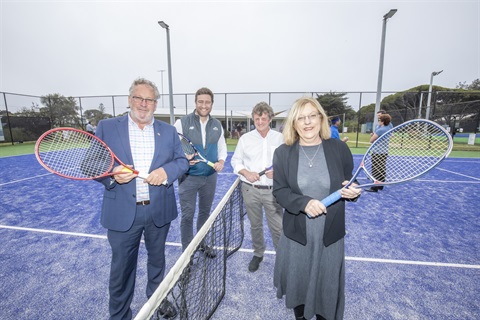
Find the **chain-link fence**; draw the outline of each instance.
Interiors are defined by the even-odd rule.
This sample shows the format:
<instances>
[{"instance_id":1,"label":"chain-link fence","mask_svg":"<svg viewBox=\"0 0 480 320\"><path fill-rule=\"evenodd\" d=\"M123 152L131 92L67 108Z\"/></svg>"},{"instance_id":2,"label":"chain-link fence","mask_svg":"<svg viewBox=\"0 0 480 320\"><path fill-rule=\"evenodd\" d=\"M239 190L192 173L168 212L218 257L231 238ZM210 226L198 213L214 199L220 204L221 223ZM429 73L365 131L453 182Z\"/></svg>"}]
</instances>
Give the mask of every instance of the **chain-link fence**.
<instances>
[{"instance_id":1,"label":"chain-link fence","mask_svg":"<svg viewBox=\"0 0 480 320\"><path fill-rule=\"evenodd\" d=\"M10 93L1 93L4 98L0 102L1 125L0 130L0 142L34 141L45 131L51 128L64 126L84 129L89 120L95 125L102 119L119 116L128 112L128 95L116 95L77 97L66 97L56 94L43 97ZM380 108L390 114L394 126L415 118L428 118L442 125L454 135L480 132L480 91L457 90L455 91L432 91L431 94L425 91L383 92L381 96L382 100ZM329 92L266 92L254 93L243 92L239 93L216 93L212 114L221 121L227 133L235 132L239 126L244 132L251 129L250 114L253 106L260 101L265 101L271 105L276 114L272 127L277 130L281 130L283 120L295 100L306 95L316 97L329 94ZM348 112L339 114L323 102L322 104L330 116L340 116L342 123L341 131L364 133L373 132L374 115L376 92L344 92L344 106ZM195 110L194 93L173 94L174 115L176 119ZM166 122L170 122L170 96L164 93L158 101L155 117Z\"/></svg>"}]
</instances>

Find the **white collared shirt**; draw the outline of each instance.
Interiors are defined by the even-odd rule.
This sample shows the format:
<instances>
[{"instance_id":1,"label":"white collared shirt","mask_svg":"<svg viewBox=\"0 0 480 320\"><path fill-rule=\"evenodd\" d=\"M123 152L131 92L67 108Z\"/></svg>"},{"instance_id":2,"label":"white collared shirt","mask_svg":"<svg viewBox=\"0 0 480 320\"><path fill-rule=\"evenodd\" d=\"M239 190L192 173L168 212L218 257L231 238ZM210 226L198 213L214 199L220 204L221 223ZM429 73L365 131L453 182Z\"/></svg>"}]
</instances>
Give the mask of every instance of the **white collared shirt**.
<instances>
[{"instance_id":1,"label":"white collared shirt","mask_svg":"<svg viewBox=\"0 0 480 320\"><path fill-rule=\"evenodd\" d=\"M254 172L259 172L273 165L272 164L274 151L279 146L284 143L283 135L280 132L270 129L264 139L258 131L259 130L254 130L242 135L239 140L231 160L231 164L236 174L243 169ZM253 184L272 186L273 180L263 175L259 180ZM244 176L239 174L241 180L250 183Z\"/></svg>"}]
</instances>

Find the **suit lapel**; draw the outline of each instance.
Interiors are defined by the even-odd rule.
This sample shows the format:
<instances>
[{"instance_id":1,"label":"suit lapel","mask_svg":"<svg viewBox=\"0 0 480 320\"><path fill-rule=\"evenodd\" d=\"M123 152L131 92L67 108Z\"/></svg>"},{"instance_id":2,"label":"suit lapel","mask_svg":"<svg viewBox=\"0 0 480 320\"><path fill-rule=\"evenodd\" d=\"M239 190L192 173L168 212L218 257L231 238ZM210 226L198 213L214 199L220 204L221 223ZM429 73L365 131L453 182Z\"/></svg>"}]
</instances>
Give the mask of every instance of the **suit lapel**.
<instances>
[{"instance_id":1,"label":"suit lapel","mask_svg":"<svg viewBox=\"0 0 480 320\"><path fill-rule=\"evenodd\" d=\"M298 177L299 155L299 141L298 141L292 146L288 161L289 173L289 180L292 184L295 192L301 194L300 187L299 189L298 182Z\"/></svg>"},{"instance_id":2,"label":"suit lapel","mask_svg":"<svg viewBox=\"0 0 480 320\"><path fill-rule=\"evenodd\" d=\"M155 120L153 125L154 131L154 136L155 146L154 153L151 165L150 170L151 171L159 166L156 164L156 160L160 159L161 151L162 139L161 124L160 122Z\"/></svg>"},{"instance_id":3,"label":"suit lapel","mask_svg":"<svg viewBox=\"0 0 480 320\"><path fill-rule=\"evenodd\" d=\"M126 115L126 116L118 118L118 123L117 121L116 126L117 134L121 143L124 153L126 156L126 158L124 162L128 164L134 164L133 162L133 158L131 150L129 136L128 119L128 115Z\"/></svg>"}]
</instances>

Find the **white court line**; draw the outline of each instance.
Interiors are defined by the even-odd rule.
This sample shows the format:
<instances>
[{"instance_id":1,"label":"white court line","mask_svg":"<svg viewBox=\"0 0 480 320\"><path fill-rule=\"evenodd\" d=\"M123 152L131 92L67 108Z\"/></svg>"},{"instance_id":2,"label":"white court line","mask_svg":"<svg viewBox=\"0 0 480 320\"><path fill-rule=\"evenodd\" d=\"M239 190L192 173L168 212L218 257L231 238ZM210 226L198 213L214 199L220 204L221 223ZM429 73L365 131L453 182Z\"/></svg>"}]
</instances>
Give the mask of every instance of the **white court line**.
<instances>
[{"instance_id":1,"label":"white court line","mask_svg":"<svg viewBox=\"0 0 480 320\"><path fill-rule=\"evenodd\" d=\"M408 181L409 183L412 182L432 183L452 183L469 184L476 184L480 183L480 178L479 181L471 181L453 180L429 180L418 179L414 180Z\"/></svg>"},{"instance_id":2,"label":"white court line","mask_svg":"<svg viewBox=\"0 0 480 320\"><path fill-rule=\"evenodd\" d=\"M0 184L0 187L6 185L14 183L21 182L32 179L36 179L36 178L45 176L54 174L52 173L45 173L47 174L39 175L35 176L18 180L15 180L7 182Z\"/></svg>"},{"instance_id":3,"label":"white court line","mask_svg":"<svg viewBox=\"0 0 480 320\"><path fill-rule=\"evenodd\" d=\"M15 230L27 231L36 232L66 235L82 237L96 238L103 239L107 239L107 237L106 236L90 234L81 233L69 232L52 230L44 229L30 228L14 226L0 225L0 228Z\"/></svg>"},{"instance_id":4,"label":"white court line","mask_svg":"<svg viewBox=\"0 0 480 320\"><path fill-rule=\"evenodd\" d=\"M2 183L0 183L0 187L10 184L17 183L33 179L50 175L54 175L55 174L50 172L48 173L31 177L17 180L13 180L8 182ZM238 176L237 174L231 173L221 173L219 174L226 175L233 175Z\"/></svg>"},{"instance_id":5,"label":"white court line","mask_svg":"<svg viewBox=\"0 0 480 320\"><path fill-rule=\"evenodd\" d=\"M416 261L403 260L385 259L370 258L352 257L347 257L344 259L351 261L375 262L380 263L400 264L413 265L435 266L448 267L464 268L471 269L480 269L480 265L459 264L449 263L432 262ZM253 249L239 249L238 251L253 253ZM275 255L275 251L270 251L266 250L264 254Z\"/></svg>"},{"instance_id":6,"label":"white court line","mask_svg":"<svg viewBox=\"0 0 480 320\"><path fill-rule=\"evenodd\" d=\"M439 170L447 172L461 176L473 179L479 181L480 181L480 178L478 178L466 175L456 172L440 168L436 168Z\"/></svg>"},{"instance_id":7,"label":"white court line","mask_svg":"<svg viewBox=\"0 0 480 320\"><path fill-rule=\"evenodd\" d=\"M469 184L479 184L480 182L480 178L478 181L474 181L454 180L433 180L419 179L416 179L405 182L412 183L417 182L417 183L421 182L422 183L447 183L452 184L450 183ZM371 181L365 177L359 177L361 178L358 178L356 179L360 181L364 180ZM399 184L404 184L402 183L401 183ZM391 185L396 185L394 184L393 184Z\"/></svg>"},{"instance_id":8,"label":"white court line","mask_svg":"<svg viewBox=\"0 0 480 320\"><path fill-rule=\"evenodd\" d=\"M479 158L446 158L445 161L448 162L452 162L459 163L457 162L467 163L480 164Z\"/></svg>"},{"instance_id":9,"label":"white court line","mask_svg":"<svg viewBox=\"0 0 480 320\"><path fill-rule=\"evenodd\" d=\"M346 260L353 261L373 262L380 263L400 264L411 265L436 266L445 267L451 267L473 269L480 269L480 265L458 264L451 263L431 262L418 261L402 260L384 259L370 258L350 257L346 257ZM80 233L60 231L43 229L39 229L22 227L17 227L4 225L0 225L0 228L15 230L19 230L26 231L65 235L83 237L102 239L107 239L107 236L103 235L99 235ZM181 247L180 243L167 242L166 245ZM237 251L253 253L253 249L245 249L241 248ZM267 250L264 254L275 255L275 251L271 251Z\"/></svg>"},{"instance_id":10,"label":"white court line","mask_svg":"<svg viewBox=\"0 0 480 320\"><path fill-rule=\"evenodd\" d=\"M65 235L81 237L93 238L102 239L107 239L107 235L101 235L89 234L72 232L60 231L44 229L31 228L14 226L0 225L0 228L15 230L27 231L36 232ZM167 245L181 247L181 244L179 243L170 242L166 242ZM141 242L145 242L142 239Z\"/></svg>"},{"instance_id":11,"label":"white court line","mask_svg":"<svg viewBox=\"0 0 480 320\"><path fill-rule=\"evenodd\" d=\"M480 265L459 264L449 263L433 262L415 261L405 260L383 259L370 258L350 257L346 257L346 260L355 261L373 262L397 264L416 265L430 266L451 267L461 268L476 269L480 269Z\"/></svg>"}]
</instances>

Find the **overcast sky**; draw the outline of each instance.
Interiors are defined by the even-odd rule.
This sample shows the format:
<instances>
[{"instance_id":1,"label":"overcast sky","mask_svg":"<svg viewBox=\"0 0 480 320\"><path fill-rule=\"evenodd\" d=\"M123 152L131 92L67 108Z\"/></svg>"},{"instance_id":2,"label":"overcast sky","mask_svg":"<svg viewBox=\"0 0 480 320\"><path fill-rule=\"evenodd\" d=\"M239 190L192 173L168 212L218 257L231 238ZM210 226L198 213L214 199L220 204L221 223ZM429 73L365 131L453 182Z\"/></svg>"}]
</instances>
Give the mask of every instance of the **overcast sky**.
<instances>
[{"instance_id":1,"label":"overcast sky","mask_svg":"<svg viewBox=\"0 0 480 320\"><path fill-rule=\"evenodd\" d=\"M445 70L433 79L435 85L453 88L460 82L470 83L480 77L480 0L423 1L157 1L42 1L0 0L0 45L0 91L36 95L59 93L66 96L125 95L132 81L139 76L151 79L161 88L161 70L167 69L166 31L156 23L163 19L170 27L170 34L174 93L191 93L205 85L215 92L275 92L376 91L378 75L383 15L391 9L399 10L387 23L383 84L383 91L401 91L423 84L429 84L432 71ZM167 72L165 72L163 89L168 92Z\"/></svg>"}]
</instances>

